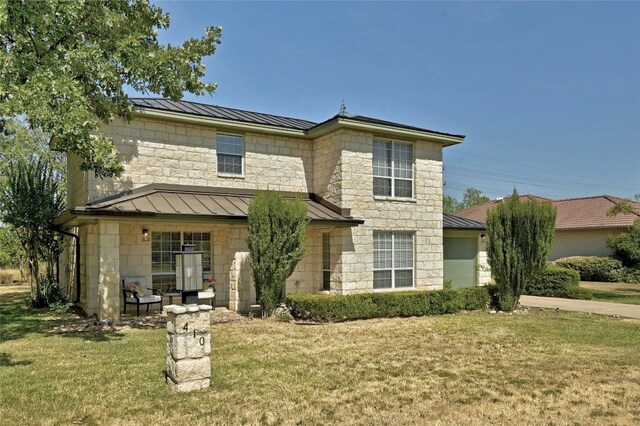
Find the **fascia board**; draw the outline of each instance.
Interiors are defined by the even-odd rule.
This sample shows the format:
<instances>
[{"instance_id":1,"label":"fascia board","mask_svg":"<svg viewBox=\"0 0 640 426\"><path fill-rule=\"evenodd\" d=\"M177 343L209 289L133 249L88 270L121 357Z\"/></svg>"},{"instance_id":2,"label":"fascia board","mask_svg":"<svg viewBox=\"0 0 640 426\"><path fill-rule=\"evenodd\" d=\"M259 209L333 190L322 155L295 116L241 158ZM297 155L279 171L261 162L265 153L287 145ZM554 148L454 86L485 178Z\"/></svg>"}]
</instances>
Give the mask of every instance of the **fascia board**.
<instances>
[{"instance_id":1,"label":"fascia board","mask_svg":"<svg viewBox=\"0 0 640 426\"><path fill-rule=\"evenodd\" d=\"M422 140L426 140L432 142L441 143L445 146L455 145L464 142L463 138L407 129L370 123L365 123L344 118L337 118L321 124L313 128L307 132L308 136L314 139L343 128L359 131L369 132L378 135L385 135L398 138Z\"/></svg>"}]
</instances>

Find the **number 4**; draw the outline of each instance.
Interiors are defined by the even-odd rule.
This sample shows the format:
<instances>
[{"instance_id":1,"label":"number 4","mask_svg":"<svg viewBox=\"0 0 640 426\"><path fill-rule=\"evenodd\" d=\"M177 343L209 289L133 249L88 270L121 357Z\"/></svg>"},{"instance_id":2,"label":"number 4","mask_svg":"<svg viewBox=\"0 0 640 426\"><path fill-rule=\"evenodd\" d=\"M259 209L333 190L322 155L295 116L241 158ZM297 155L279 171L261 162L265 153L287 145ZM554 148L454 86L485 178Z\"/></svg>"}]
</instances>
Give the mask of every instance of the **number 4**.
<instances>
[{"instance_id":1,"label":"number 4","mask_svg":"<svg viewBox=\"0 0 640 426\"><path fill-rule=\"evenodd\" d=\"M188 331L188 323L185 323L184 328L183 326L183 330Z\"/></svg>"}]
</instances>

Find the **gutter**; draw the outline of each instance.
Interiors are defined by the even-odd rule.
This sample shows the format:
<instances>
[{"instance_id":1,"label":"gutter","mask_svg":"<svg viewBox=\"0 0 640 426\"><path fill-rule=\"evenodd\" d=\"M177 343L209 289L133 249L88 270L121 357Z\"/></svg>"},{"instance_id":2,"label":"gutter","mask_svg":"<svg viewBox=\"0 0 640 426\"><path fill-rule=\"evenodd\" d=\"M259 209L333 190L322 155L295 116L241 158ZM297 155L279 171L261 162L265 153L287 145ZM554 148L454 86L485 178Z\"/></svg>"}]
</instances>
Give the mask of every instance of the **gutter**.
<instances>
[{"instance_id":1,"label":"gutter","mask_svg":"<svg viewBox=\"0 0 640 426\"><path fill-rule=\"evenodd\" d=\"M55 231L63 235L71 237L75 239L76 249L76 300L73 302L77 304L80 302L81 288L80 265L80 239L78 235L70 232L66 231L60 227L56 227Z\"/></svg>"}]
</instances>

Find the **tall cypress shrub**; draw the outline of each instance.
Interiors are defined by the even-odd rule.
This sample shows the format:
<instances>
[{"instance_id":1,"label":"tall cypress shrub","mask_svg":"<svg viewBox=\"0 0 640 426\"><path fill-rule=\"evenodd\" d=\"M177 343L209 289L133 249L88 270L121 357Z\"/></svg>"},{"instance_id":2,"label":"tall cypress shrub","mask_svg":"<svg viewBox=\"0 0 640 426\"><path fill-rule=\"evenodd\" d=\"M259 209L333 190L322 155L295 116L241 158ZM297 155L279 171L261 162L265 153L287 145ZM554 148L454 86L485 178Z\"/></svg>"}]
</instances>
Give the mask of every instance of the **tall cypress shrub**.
<instances>
[{"instance_id":1,"label":"tall cypress shrub","mask_svg":"<svg viewBox=\"0 0 640 426\"><path fill-rule=\"evenodd\" d=\"M513 311L517 305L520 297L525 289L527 282L543 271L554 242L556 213L553 205L545 202L521 201L515 188L512 195L507 201L499 204L488 212L486 225L489 236L487 248L490 267L499 290L499 300L501 308L506 311Z\"/></svg>"},{"instance_id":2,"label":"tall cypress shrub","mask_svg":"<svg viewBox=\"0 0 640 426\"><path fill-rule=\"evenodd\" d=\"M306 241L305 234L307 222L307 207L305 202L298 198L286 198L275 192L265 192L258 194L249 207L248 219L249 225L247 242L249 248L257 299L262 307L263 315L271 315L281 298L283 288L286 280L293 272L296 266L306 253Z\"/></svg>"}]
</instances>

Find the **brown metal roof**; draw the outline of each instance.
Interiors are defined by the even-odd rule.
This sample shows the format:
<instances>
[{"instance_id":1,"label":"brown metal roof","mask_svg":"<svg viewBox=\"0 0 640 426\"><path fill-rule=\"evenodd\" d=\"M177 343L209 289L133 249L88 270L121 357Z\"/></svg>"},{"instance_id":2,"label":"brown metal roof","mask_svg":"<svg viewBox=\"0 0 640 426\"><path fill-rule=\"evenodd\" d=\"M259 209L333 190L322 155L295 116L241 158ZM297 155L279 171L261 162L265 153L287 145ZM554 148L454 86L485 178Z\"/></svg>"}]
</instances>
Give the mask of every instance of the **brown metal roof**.
<instances>
[{"instance_id":1,"label":"brown metal roof","mask_svg":"<svg viewBox=\"0 0 640 426\"><path fill-rule=\"evenodd\" d=\"M464 135L442 132L359 115L350 115L338 114L323 122L318 123L307 120L249 111L182 100L176 101L160 98L129 98L130 103L139 108L174 112L240 122L259 124L305 131L305 132L329 122L340 118L360 122L374 124L396 128L412 130L464 139Z\"/></svg>"},{"instance_id":2,"label":"brown metal roof","mask_svg":"<svg viewBox=\"0 0 640 426\"><path fill-rule=\"evenodd\" d=\"M59 224L65 223L74 216L108 216L149 217L160 216L173 218L184 217L199 217L203 219L229 221L246 220L250 203L257 193L256 191L221 188L217 188L177 185L152 184L78 207L62 215L58 220ZM349 216L349 210L340 208L327 202L314 194L292 193L282 193L286 196L298 196L306 202L308 210L308 219L312 222L348 226L355 226L365 222Z\"/></svg>"},{"instance_id":3,"label":"brown metal roof","mask_svg":"<svg viewBox=\"0 0 640 426\"><path fill-rule=\"evenodd\" d=\"M486 228L485 224L474 220L459 217L455 215L447 214L443 214L443 228L445 229L472 230L485 230Z\"/></svg>"},{"instance_id":4,"label":"brown metal roof","mask_svg":"<svg viewBox=\"0 0 640 426\"><path fill-rule=\"evenodd\" d=\"M556 208L556 230L568 230L610 228L628 228L640 217L640 203L629 201L634 213L626 214L618 214L614 216L608 216L607 212L616 205L621 203L624 199L605 195L558 200L551 200L535 196L527 195L520 199L551 202ZM482 222L486 222L487 211L503 200L494 200L456 213L457 216Z\"/></svg>"}]
</instances>

